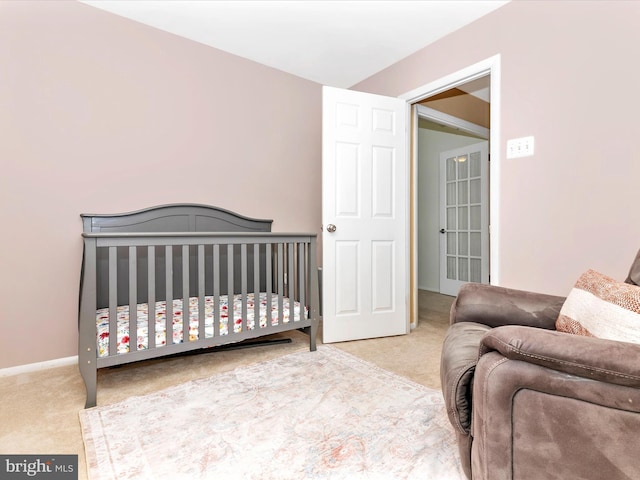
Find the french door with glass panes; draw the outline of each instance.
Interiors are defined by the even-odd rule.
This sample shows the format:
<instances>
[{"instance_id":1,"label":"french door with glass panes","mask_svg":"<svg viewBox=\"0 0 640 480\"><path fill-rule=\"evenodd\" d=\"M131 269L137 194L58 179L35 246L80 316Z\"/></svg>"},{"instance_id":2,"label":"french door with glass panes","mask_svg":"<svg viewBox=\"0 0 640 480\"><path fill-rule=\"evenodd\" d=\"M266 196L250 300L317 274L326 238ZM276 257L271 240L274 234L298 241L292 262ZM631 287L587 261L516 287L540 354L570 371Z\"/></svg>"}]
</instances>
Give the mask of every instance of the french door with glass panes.
<instances>
[{"instance_id":1,"label":"french door with glass panes","mask_svg":"<svg viewBox=\"0 0 640 480\"><path fill-rule=\"evenodd\" d=\"M468 282L489 283L489 267L488 170L488 141L440 153L440 293L456 296L461 285Z\"/></svg>"}]
</instances>

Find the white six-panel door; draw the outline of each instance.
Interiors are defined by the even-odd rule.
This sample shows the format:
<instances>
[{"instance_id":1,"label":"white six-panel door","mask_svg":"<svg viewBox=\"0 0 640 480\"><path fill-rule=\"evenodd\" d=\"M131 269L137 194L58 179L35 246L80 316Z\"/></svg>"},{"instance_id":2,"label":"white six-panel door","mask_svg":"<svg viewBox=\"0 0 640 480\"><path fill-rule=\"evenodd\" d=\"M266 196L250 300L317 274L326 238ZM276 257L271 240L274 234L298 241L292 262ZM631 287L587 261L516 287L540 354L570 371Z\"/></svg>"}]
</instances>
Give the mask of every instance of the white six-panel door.
<instances>
[{"instance_id":1,"label":"white six-panel door","mask_svg":"<svg viewBox=\"0 0 640 480\"><path fill-rule=\"evenodd\" d=\"M407 232L408 177L406 151L406 102L400 99L323 86L323 237L323 341L327 343L409 333L408 309Z\"/></svg>"}]
</instances>

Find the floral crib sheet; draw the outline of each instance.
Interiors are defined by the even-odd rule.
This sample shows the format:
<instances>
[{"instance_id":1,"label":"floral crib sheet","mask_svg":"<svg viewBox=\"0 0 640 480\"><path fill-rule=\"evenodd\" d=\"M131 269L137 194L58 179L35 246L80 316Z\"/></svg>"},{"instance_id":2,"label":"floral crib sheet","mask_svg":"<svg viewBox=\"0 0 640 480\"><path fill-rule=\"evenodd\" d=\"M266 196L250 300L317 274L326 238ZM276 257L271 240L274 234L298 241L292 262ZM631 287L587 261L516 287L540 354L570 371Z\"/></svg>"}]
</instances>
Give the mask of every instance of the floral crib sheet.
<instances>
[{"instance_id":1,"label":"floral crib sheet","mask_svg":"<svg viewBox=\"0 0 640 480\"><path fill-rule=\"evenodd\" d=\"M109 356L109 308L103 308L96 311L97 335L97 345L99 358ZM117 306L117 354L128 353L130 340L129 331L129 305ZM160 301L155 303L155 347L166 345L166 301ZM137 304L137 344L139 349L148 349L148 304ZM183 342L183 299L173 299L173 308L172 335L174 344ZM189 302L189 341L198 340L199 311L198 297L190 297ZM210 338L214 336L214 296L205 296L205 338ZM220 335L227 335L229 331L229 303L226 295L218 296L220 313ZM242 295L235 295L233 303L234 322L233 331L238 334L242 329ZM247 297L247 328L252 331L255 327L255 295L251 292ZM263 292L259 294L259 324L262 329L268 325L267 311L267 294ZM271 325L277 325L279 321L278 296L272 294L271 303ZM289 298L283 298L282 322L288 323L291 317ZM299 302L294 302L293 321L300 321L301 307ZM305 306L302 319L307 317L308 310Z\"/></svg>"}]
</instances>

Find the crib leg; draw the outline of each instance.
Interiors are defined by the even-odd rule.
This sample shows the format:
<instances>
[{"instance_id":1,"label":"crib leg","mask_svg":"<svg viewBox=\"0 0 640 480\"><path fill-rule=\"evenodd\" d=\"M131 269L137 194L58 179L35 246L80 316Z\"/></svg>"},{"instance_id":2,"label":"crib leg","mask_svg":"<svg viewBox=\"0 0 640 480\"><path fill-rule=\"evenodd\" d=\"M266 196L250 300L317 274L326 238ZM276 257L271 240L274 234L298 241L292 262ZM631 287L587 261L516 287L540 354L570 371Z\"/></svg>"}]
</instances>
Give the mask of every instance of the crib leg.
<instances>
[{"instance_id":1,"label":"crib leg","mask_svg":"<svg viewBox=\"0 0 640 480\"><path fill-rule=\"evenodd\" d=\"M312 323L310 327L310 351L315 351L317 350L316 341L316 337L318 329L318 323L317 321Z\"/></svg>"},{"instance_id":2,"label":"crib leg","mask_svg":"<svg viewBox=\"0 0 640 480\"><path fill-rule=\"evenodd\" d=\"M95 407L97 404L97 393L96 382L94 381L92 386L87 385L87 393L85 405L85 409Z\"/></svg>"},{"instance_id":3,"label":"crib leg","mask_svg":"<svg viewBox=\"0 0 640 480\"><path fill-rule=\"evenodd\" d=\"M80 358L79 361L80 362L79 366L80 372L85 384L86 390L86 396L85 409L96 406L97 402L97 369L95 365L95 359Z\"/></svg>"}]
</instances>

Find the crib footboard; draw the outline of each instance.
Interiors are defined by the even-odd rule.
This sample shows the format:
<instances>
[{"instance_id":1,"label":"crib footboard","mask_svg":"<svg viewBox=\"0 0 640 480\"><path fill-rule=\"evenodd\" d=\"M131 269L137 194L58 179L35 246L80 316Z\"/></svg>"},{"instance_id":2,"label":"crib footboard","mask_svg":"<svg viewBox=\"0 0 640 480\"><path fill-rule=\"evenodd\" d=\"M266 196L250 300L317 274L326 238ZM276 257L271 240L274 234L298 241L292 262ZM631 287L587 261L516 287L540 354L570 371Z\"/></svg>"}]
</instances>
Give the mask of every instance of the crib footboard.
<instances>
[{"instance_id":1,"label":"crib footboard","mask_svg":"<svg viewBox=\"0 0 640 480\"><path fill-rule=\"evenodd\" d=\"M80 293L79 328L79 367L87 389L86 408L97 405L97 370L101 368L238 342L279 332L301 329L310 334L310 350L315 350L319 315L319 298L316 256L316 234L300 234L224 232L220 233L191 232L169 233L85 233Z\"/></svg>"}]
</instances>

